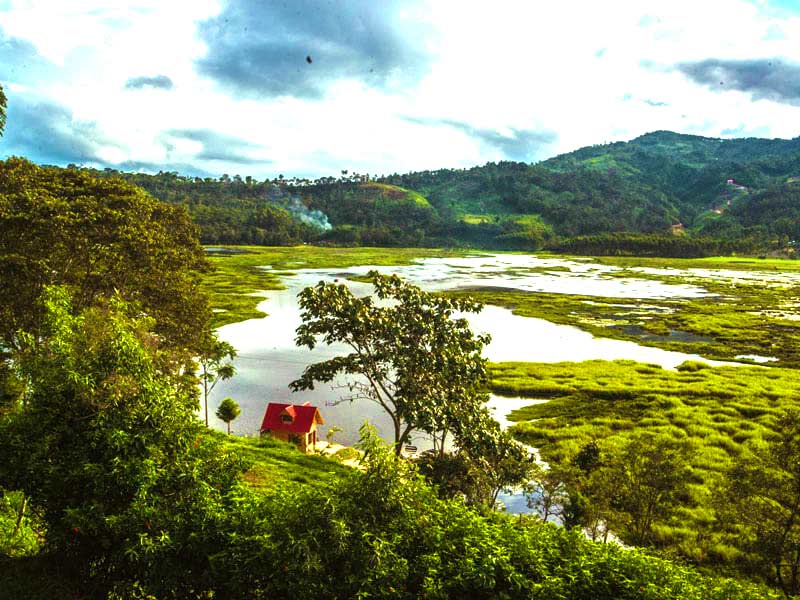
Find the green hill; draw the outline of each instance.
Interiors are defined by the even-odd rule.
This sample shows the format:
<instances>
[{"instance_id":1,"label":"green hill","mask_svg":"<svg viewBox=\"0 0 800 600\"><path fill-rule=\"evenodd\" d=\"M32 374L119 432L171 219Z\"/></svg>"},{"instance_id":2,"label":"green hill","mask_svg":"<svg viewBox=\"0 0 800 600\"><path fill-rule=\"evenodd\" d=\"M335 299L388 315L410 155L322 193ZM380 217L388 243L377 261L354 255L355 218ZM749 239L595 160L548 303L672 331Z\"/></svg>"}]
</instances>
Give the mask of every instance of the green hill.
<instances>
[{"instance_id":1,"label":"green hill","mask_svg":"<svg viewBox=\"0 0 800 600\"><path fill-rule=\"evenodd\" d=\"M191 178L168 172L155 175L128 173L120 174L162 200L186 206L199 228L203 243L286 245L308 242L373 246L458 246L534 250L542 248L593 253L633 253L666 252L676 256L735 252L792 254L800 233L800 139L717 139L657 130L629 141L587 147L535 164L500 162L464 169L445 169L390 175L372 181L368 176L343 173L340 178L255 180L250 177ZM110 169L100 175L118 174Z\"/></svg>"},{"instance_id":2,"label":"green hill","mask_svg":"<svg viewBox=\"0 0 800 600\"><path fill-rule=\"evenodd\" d=\"M714 251L735 249L757 251L786 248L800 236L800 198L796 184L800 171L800 137L792 140L751 138L726 140L658 131L624 142L586 147L534 165L509 162L491 163L470 169L427 171L388 177L384 180L424 193L441 214L474 227L487 222L486 216L509 219L512 215L538 215L559 239L584 236L618 237L629 245L636 236L670 235L679 231L693 238L707 238L705 245Z\"/></svg>"}]
</instances>

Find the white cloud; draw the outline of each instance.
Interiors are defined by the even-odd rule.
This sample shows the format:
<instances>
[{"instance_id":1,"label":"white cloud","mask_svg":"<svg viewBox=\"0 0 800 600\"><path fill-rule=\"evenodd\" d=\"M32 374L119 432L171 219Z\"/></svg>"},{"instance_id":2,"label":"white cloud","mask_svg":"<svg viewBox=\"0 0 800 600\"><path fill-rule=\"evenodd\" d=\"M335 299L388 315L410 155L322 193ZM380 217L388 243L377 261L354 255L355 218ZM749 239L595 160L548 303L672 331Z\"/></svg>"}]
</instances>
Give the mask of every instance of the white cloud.
<instances>
[{"instance_id":1,"label":"white cloud","mask_svg":"<svg viewBox=\"0 0 800 600\"><path fill-rule=\"evenodd\" d=\"M677 63L715 59L779 58L800 64L800 19L745 0L662 1L620 0L612 4L574 0L550 3L497 0L491 4L458 0L430 0L427 10L415 8L408 21L425 21L436 33L413 41L434 55L429 72L419 83L401 92L374 89L354 80L334 82L322 100L291 98L240 98L196 73L196 61L206 50L197 35L197 23L219 13L222 1L169 2L146 0L122 5L117 0L52 1L13 1L0 20L5 35L30 40L41 54L62 68L61 74L41 83L36 93L66 106L76 120L95 122L109 142L98 151L101 159L114 162L191 163L204 170L257 175L327 175L345 169L374 173L467 166L506 158L499 147L484 143L467 129L435 124L444 121L464 123L474 132L553 131L559 135L554 144L542 144L531 157L538 159L585 145L630 138L659 128L712 136L734 130L765 132L769 136L793 137L800 129L800 109L735 91L717 92L696 84L672 67ZM163 131L204 129L254 144L243 153L265 164L239 165L198 160L199 144L188 139L165 145ZM174 89L124 89L128 79L165 75L174 83Z\"/></svg>"}]
</instances>

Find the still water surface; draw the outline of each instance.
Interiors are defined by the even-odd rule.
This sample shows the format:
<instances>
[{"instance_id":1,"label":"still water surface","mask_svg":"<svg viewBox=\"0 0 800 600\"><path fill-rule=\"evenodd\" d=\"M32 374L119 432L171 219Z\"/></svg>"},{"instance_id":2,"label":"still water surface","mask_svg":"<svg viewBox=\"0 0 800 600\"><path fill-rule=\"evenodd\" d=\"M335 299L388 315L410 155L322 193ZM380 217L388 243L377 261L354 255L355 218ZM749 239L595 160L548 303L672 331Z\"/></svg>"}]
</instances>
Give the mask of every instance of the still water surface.
<instances>
[{"instance_id":1,"label":"still water surface","mask_svg":"<svg viewBox=\"0 0 800 600\"><path fill-rule=\"evenodd\" d=\"M699 285L670 285L660 281L614 276L618 268L596 264L586 260L543 259L528 255L482 255L471 257L422 259L411 265L395 267L360 266L344 269L302 269L284 279L285 290L269 292L260 306L269 316L221 327L219 337L237 347L236 377L219 383L211 396L209 411L212 416L222 398L230 396L239 403L243 413L231 426L236 434L253 435L257 433L266 405L269 401L301 403L308 401L320 406L326 423L321 429L322 437L332 424L344 429L335 439L350 445L357 440L359 427L366 419L374 424L385 438L391 436L390 422L378 406L364 401L331 405L347 393L338 384L321 384L316 390L293 393L288 388L289 382L299 377L307 365L346 351L344 347L319 347L310 352L294 345L295 330L301 321L296 296L300 290L321 280L344 282L347 276L365 274L371 269L397 274L429 291L477 287L494 287L531 292L541 291L634 299L651 298L703 298L711 295ZM558 362L597 359L631 359L673 368L686 360L705 360L698 356L661 350L631 342L598 338L575 327L555 324L539 319L515 316L506 308L487 306L479 315L467 315L474 331L491 334L492 342L485 349L485 356L492 361ZM491 404L499 421L526 400L507 401L494 396ZM367 294L372 287L368 284L346 281L356 295ZM420 448L426 445L422 438L413 440ZM224 425L213 417L216 427L223 429Z\"/></svg>"}]
</instances>

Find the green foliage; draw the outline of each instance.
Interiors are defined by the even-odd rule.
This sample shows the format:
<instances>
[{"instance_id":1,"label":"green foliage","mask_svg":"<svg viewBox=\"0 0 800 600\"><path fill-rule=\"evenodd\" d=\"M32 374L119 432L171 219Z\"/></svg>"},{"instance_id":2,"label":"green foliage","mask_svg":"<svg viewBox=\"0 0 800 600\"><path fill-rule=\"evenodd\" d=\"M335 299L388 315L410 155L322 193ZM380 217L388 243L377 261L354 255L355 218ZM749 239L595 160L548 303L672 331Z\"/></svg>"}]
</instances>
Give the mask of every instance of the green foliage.
<instances>
[{"instance_id":1,"label":"green foliage","mask_svg":"<svg viewBox=\"0 0 800 600\"><path fill-rule=\"evenodd\" d=\"M749 444L741 460L730 467L718 502L721 525L726 529L732 544L744 552L744 560L752 568L764 574L770 582L779 587L790 597L800 593L800 509L800 414L795 410L782 415L778 423L776 435L762 442Z\"/></svg>"},{"instance_id":2,"label":"green foliage","mask_svg":"<svg viewBox=\"0 0 800 600\"><path fill-rule=\"evenodd\" d=\"M443 499L462 499L469 506L481 507L493 509L497 507L497 498L500 491L505 490L509 491L526 483L533 477L536 469L534 459L522 446L511 440L505 432L500 432L487 427L489 435L480 436L485 440L490 440L490 443L467 443L455 453L435 452L425 452L416 462L419 471L431 485L436 487L439 497ZM482 439L476 435L474 439Z\"/></svg>"},{"instance_id":3,"label":"green foliage","mask_svg":"<svg viewBox=\"0 0 800 600\"><path fill-rule=\"evenodd\" d=\"M347 386L352 394L341 401L366 400L377 403L392 420L395 447L398 454L413 430L425 431L433 436L441 449L449 432L464 447L469 439L483 436L487 424L492 422L483 403L488 399L483 389L486 379L486 362L480 354L488 336L474 336L465 318L452 318L456 312L478 312L482 307L468 299L451 299L427 293L395 276L386 276L373 271L368 275L375 288L375 301L372 296L356 298L344 284L319 283L302 291L297 297L303 323L297 330L296 344L312 349L321 341L326 344L342 343L350 349L351 353L307 366L300 378L289 385L294 390L313 389L315 382L329 382L339 375L349 376Z\"/></svg>"},{"instance_id":4,"label":"green foliage","mask_svg":"<svg viewBox=\"0 0 800 600\"><path fill-rule=\"evenodd\" d=\"M215 538L213 523L237 482L241 467L207 435L194 416L195 398L185 390L179 371L169 371L170 360L158 346L158 337L149 330L153 322L117 299L74 315L64 290L47 287L44 298L44 320L38 336L21 335L21 349L14 359L28 386L23 403L0 422L0 486L23 491L43 521L46 550L60 554L64 563L90 583L102 588L114 581L149 580L170 589L190 590L208 583L205 545Z\"/></svg>"},{"instance_id":5,"label":"green foliage","mask_svg":"<svg viewBox=\"0 0 800 600\"><path fill-rule=\"evenodd\" d=\"M259 438L251 438L231 436L209 431L223 446L225 452L240 459L246 467L242 479L250 487L259 492L268 491L282 485L296 485L318 487L326 485L332 480L342 476L349 471L349 467L344 467L335 460L330 460L321 456L302 453L296 446L276 439L270 436Z\"/></svg>"},{"instance_id":6,"label":"green foliage","mask_svg":"<svg viewBox=\"0 0 800 600\"><path fill-rule=\"evenodd\" d=\"M203 400L206 426L208 426L208 399L209 395L219 381L230 379L235 373L233 362L237 354L236 350L229 343L221 341L214 334L209 336L201 349L197 360L200 366L200 380L203 387ZM237 411L228 422L239 415Z\"/></svg>"},{"instance_id":7,"label":"green foliage","mask_svg":"<svg viewBox=\"0 0 800 600\"><path fill-rule=\"evenodd\" d=\"M216 412L216 416L221 420L227 424L228 434L230 434L230 423L238 417L241 412L239 405L230 397L226 397L221 402Z\"/></svg>"},{"instance_id":8,"label":"green foliage","mask_svg":"<svg viewBox=\"0 0 800 600\"><path fill-rule=\"evenodd\" d=\"M517 395L552 398L547 402L513 412L510 418L520 421L511 428L515 436L539 449L545 461L560 469L576 465L587 444L595 441L603 453L602 467L583 480L564 480L588 501L589 514L579 519L584 524L598 517L615 525L611 529L634 542L653 544L702 563L735 565L733 559L737 554L723 528L717 526L713 501L720 483L734 464L748 464L751 446L755 448L778 433L781 413L798 407L800 379L795 369L751 367L707 367L699 370L671 371L631 361L590 361L582 363L535 364L529 363L503 363L492 366L492 388ZM626 489L626 470L668 440L678 449L691 446L691 454L677 454L675 464L688 466L679 470L681 485L675 487L661 507L668 511L656 516L646 536L638 526L628 532L630 521L613 513L626 506L608 492ZM640 444L642 435L658 436L651 442ZM667 445L659 455L666 459L671 451ZM632 501L635 495L628 490L623 495ZM632 454L625 449L644 446ZM606 505L592 506L605 498Z\"/></svg>"},{"instance_id":9,"label":"green foliage","mask_svg":"<svg viewBox=\"0 0 800 600\"><path fill-rule=\"evenodd\" d=\"M694 571L636 551L623 550L617 545L591 543L578 532L502 515L481 516L459 501L441 500L415 473L413 467L381 446L373 434L367 433L362 446L365 451L364 471L353 470L324 489L302 488L282 489L265 498L243 498L238 508L237 534L213 559L219 590L226 599L295 597L300 593L307 598L462 598L579 599L590 597L600 600L683 598L713 599L778 598L778 594L757 586L701 576Z\"/></svg>"},{"instance_id":10,"label":"green foliage","mask_svg":"<svg viewBox=\"0 0 800 600\"><path fill-rule=\"evenodd\" d=\"M579 533L500 515L482 516L459 501L443 501L418 477L412 464L389 452L369 429L362 433L363 471L341 468L341 475L313 485L271 486L267 494L255 494L235 484L241 466L228 455L235 450L249 459L271 451L270 443L226 437L199 427L188 398L180 396L180 386L160 368L159 352L146 320L132 315L119 301L73 315L60 292L49 292L45 336L37 346L26 346L18 364L32 385L23 405L1 423L0 484L23 488L44 516L49 555L0 563L0 589L25 597L191 598L210 597L253 599L281 597L334 598L539 598L658 599L665 598L748 599L778 597L763 588L702 576L691 570L638 552L590 542ZM299 460L335 466L330 460L293 453ZM286 457L285 443L277 454Z\"/></svg>"},{"instance_id":11,"label":"green foliage","mask_svg":"<svg viewBox=\"0 0 800 600\"><path fill-rule=\"evenodd\" d=\"M22 329L37 336L44 316L38 297L46 285L62 285L69 289L77 311L115 293L156 319L156 332L183 358L202 343L210 315L205 298L199 287L199 274L208 267L202 249L197 242L195 230L183 209L162 204L136 187L117 178L99 179L82 170L38 167L19 157L0 162L0 287L3 291L0 306L0 342L6 348L18 347L17 332Z\"/></svg>"},{"instance_id":12,"label":"green foliage","mask_svg":"<svg viewBox=\"0 0 800 600\"><path fill-rule=\"evenodd\" d=\"M0 557L6 556L11 557L34 555L39 551L41 541L37 531L42 528L36 517L28 509L28 498L20 491L0 491Z\"/></svg>"},{"instance_id":13,"label":"green foliage","mask_svg":"<svg viewBox=\"0 0 800 600\"><path fill-rule=\"evenodd\" d=\"M715 256L729 253L734 250L753 251L761 246L749 249L740 238L734 241L714 238L709 236L701 237L690 237L673 235L631 232L622 233L601 233L571 237L548 245L550 250L576 255L646 256L669 257L681 258Z\"/></svg>"},{"instance_id":14,"label":"green foliage","mask_svg":"<svg viewBox=\"0 0 800 600\"><path fill-rule=\"evenodd\" d=\"M596 482L602 482L602 492L595 485L595 494L601 493L607 497L600 500L600 505L610 507L607 517L608 524L623 540L638 546L651 544L654 538L654 525L658 522L668 521L687 492L687 485L693 479L689 465L691 460L691 446L684 440L675 440L672 436L651 434L646 432L627 437L622 447L612 452L605 451L606 461L593 475Z\"/></svg>"}]
</instances>

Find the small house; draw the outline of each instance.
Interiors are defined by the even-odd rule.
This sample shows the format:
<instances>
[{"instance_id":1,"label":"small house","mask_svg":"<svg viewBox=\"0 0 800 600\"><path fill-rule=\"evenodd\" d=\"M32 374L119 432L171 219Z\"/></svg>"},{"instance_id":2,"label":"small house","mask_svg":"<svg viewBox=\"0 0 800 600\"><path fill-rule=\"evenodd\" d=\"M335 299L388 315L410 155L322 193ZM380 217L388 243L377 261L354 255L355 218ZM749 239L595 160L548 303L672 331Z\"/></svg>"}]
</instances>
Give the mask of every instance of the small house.
<instances>
[{"instance_id":1,"label":"small house","mask_svg":"<svg viewBox=\"0 0 800 600\"><path fill-rule=\"evenodd\" d=\"M317 441L316 431L318 426L325 423L317 407L307 402L302 405L275 403L268 403L260 431L260 435L270 435L278 439L297 445L300 450L305 453L313 452Z\"/></svg>"}]
</instances>

